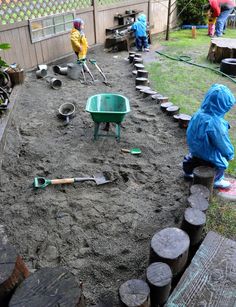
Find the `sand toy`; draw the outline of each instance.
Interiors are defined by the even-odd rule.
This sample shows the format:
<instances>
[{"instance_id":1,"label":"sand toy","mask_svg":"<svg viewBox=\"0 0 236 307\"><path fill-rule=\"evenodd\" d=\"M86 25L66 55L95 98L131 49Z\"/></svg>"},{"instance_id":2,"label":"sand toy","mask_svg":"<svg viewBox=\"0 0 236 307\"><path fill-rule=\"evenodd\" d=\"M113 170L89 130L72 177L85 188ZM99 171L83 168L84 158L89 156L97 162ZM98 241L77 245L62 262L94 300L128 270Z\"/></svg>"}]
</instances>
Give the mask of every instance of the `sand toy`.
<instances>
[{"instance_id":1,"label":"sand toy","mask_svg":"<svg viewBox=\"0 0 236 307\"><path fill-rule=\"evenodd\" d=\"M121 124L124 119L125 115L130 112L129 100L125 97L121 95L112 93L103 93L101 94L94 95L88 98L86 107L86 111L90 113L93 120L95 124L94 133L94 137L95 141L99 136L111 136L108 134L99 134L99 127L101 123L116 123L116 132L115 136L118 142L120 139L120 130Z\"/></svg>"}]
</instances>

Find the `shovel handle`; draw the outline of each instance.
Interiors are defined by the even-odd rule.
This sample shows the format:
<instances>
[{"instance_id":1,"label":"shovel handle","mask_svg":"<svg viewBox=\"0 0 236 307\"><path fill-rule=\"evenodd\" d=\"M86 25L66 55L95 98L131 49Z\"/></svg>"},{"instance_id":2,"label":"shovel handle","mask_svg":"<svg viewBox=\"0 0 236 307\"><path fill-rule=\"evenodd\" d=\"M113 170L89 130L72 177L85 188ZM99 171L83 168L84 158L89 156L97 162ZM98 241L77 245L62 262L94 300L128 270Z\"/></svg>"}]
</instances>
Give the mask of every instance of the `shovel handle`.
<instances>
[{"instance_id":1,"label":"shovel handle","mask_svg":"<svg viewBox=\"0 0 236 307\"><path fill-rule=\"evenodd\" d=\"M76 177L78 178L74 178L74 182L78 182L91 181L95 181L95 179L91 177Z\"/></svg>"},{"instance_id":2,"label":"shovel handle","mask_svg":"<svg viewBox=\"0 0 236 307\"><path fill-rule=\"evenodd\" d=\"M126 153L130 153L130 150L128 149L121 149L122 152Z\"/></svg>"},{"instance_id":3,"label":"shovel handle","mask_svg":"<svg viewBox=\"0 0 236 307\"><path fill-rule=\"evenodd\" d=\"M55 184L53 185L60 184L65 184L74 183L75 181L75 179L73 178L66 178L62 179L53 179L51 180L51 184Z\"/></svg>"}]
</instances>

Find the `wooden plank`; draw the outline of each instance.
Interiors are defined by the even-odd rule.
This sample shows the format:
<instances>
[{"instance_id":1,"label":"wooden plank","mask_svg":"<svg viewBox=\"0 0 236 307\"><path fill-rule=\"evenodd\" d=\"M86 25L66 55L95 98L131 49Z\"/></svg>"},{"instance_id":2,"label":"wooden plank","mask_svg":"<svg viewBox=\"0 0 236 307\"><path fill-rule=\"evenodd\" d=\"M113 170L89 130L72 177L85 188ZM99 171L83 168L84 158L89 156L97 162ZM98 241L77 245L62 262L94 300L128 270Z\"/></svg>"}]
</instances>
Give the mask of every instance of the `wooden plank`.
<instances>
[{"instance_id":1,"label":"wooden plank","mask_svg":"<svg viewBox=\"0 0 236 307\"><path fill-rule=\"evenodd\" d=\"M190 265L182 277L165 306L220 306L234 307L236 303L236 253L236 242L226 238L216 233L211 231L207 235L193 259Z\"/></svg>"},{"instance_id":2,"label":"wooden plank","mask_svg":"<svg viewBox=\"0 0 236 307\"><path fill-rule=\"evenodd\" d=\"M36 42L38 43L34 43L35 52L37 61L37 64L41 64L45 61L43 61L43 56L42 47L40 42Z\"/></svg>"},{"instance_id":3,"label":"wooden plank","mask_svg":"<svg viewBox=\"0 0 236 307\"><path fill-rule=\"evenodd\" d=\"M20 47L20 52L21 52L24 63L23 69L24 68L28 67L27 68L31 67L32 64L31 61L29 54L29 50L27 42L25 35L24 28L22 28L24 27L16 29L18 30L18 35L21 48Z\"/></svg>"},{"instance_id":4,"label":"wooden plank","mask_svg":"<svg viewBox=\"0 0 236 307\"><path fill-rule=\"evenodd\" d=\"M31 43L30 35L28 26L23 28L25 29L24 30L27 44L29 51L29 55L31 62L31 66L26 68L31 68L35 66L37 64L37 60L36 55L35 48L34 44Z\"/></svg>"},{"instance_id":5,"label":"wooden plank","mask_svg":"<svg viewBox=\"0 0 236 307\"><path fill-rule=\"evenodd\" d=\"M0 32L3 32L9 30L15 30L13 29L24 27L28 25L28 21L22 21L20 22L16 22L13 24L1 25L0 30Z\"/></svg>"}]
</instances>

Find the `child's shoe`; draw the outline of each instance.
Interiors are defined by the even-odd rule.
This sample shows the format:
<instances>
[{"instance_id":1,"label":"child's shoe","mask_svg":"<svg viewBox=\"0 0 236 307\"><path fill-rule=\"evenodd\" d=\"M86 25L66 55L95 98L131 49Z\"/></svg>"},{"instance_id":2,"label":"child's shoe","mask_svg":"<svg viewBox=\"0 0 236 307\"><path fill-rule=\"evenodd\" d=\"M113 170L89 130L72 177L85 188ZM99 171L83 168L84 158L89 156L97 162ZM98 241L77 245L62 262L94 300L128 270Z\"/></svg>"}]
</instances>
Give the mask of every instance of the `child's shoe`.
<instances>
[{"instance_id":1,"label":"child's shoe","mask_svg":"<svg viewBox=\"0 0 236 307\"><path fill-rule=\"evenodd\" d=\"M214 188L229 189L231 187L231 183L229 181L222 179L220 179L214 182Z\"/></svg>"}]
</instances>

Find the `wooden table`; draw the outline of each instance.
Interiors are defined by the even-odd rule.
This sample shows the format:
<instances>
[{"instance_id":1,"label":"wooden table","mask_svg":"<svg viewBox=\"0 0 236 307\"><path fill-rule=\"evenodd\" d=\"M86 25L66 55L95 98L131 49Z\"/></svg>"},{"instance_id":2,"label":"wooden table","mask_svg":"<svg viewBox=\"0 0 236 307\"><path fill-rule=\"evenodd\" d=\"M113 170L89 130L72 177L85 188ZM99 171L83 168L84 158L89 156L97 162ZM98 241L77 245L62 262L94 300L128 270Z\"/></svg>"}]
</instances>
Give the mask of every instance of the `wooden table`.
<instances>
[{"instance_id":1,"label":"wooden table","mask_svg":"<svg viewBox=\"0 0 236 307\"><path fill-rule=\"evenodd\" d=\"M185 272L165 305L166 307L173 306L192 306L190 307L199 306L208 307L212 306L225 307L236 307L236 242L228 239L214 232L210 231L207 235L193 259L190 265Z\"/></svg>"}]
</instances>

